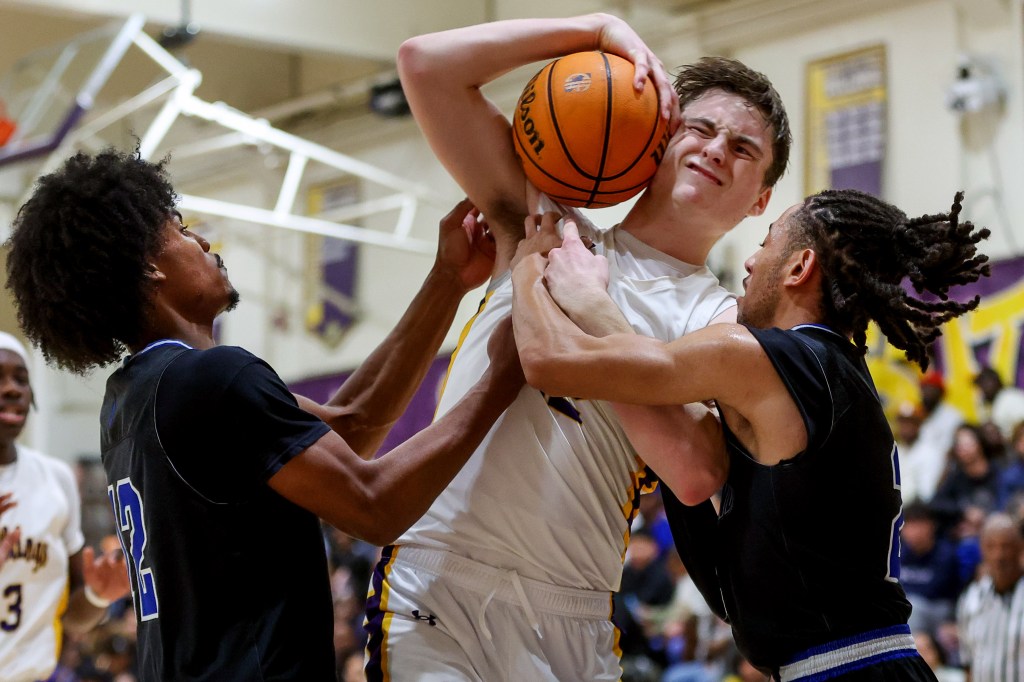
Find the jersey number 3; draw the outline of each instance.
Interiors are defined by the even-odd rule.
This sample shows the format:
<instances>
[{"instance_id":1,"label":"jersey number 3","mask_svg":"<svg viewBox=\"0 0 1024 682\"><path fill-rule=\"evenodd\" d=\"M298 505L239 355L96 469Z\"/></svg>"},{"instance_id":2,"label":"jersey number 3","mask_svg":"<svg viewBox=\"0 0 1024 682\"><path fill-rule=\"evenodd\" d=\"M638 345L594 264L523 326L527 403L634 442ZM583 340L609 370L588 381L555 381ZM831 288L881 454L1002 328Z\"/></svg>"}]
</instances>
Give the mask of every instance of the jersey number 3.
<instances>
[{"instance_id":1,"label":"jersey number 3","mask_svg":"<svg viewBox=\"0 0 1024 682\"><path fill-rule=\"evenodd\" d=\"M136 612L140 621L145 621L158 617L158 603L155 585L155 576L145 560L145 553L147 537L143 512L143 502L138 491L132 484L130 479L126 478L108 487L108 492L120 532L119 536L125 555L131 558L128 568L130 573Z\"/></svg>"}]
</instances>

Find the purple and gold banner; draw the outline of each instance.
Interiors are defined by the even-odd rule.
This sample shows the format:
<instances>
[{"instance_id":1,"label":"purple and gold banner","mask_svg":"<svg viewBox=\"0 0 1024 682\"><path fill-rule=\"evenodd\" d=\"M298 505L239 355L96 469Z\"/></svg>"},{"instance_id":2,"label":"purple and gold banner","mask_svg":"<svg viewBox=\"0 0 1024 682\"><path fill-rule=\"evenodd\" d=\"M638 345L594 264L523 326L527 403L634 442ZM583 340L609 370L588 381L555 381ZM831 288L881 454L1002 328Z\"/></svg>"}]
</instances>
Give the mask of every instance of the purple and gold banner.
<instances>
[{"instance_id":1,"label":"purple and gold banner","mask_svg":"<svg viewBox=\"0 0 1024 682\"><path fill-rule=\"evenodd\" d=\"M806 119L805 194L810 195L824 189L857 189L879 197L882 193L882 176L886 147L886 104L887 100L886 49L880 45L809 62L806 72Z\"/></svg>"}]
</instances>

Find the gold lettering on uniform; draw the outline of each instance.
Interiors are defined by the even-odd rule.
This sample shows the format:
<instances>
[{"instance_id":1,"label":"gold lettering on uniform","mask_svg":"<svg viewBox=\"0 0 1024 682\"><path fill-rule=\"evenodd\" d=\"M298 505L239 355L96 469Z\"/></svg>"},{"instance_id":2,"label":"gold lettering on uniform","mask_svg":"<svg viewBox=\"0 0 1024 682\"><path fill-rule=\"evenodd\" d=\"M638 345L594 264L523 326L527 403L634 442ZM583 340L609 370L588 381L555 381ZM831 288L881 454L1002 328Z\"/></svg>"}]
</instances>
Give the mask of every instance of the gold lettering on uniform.
<instances>
[{"instance_id":1,"label":"gold lettering on uniform","mask_svg":"<svg viewBox=\"0 0 1024 682\"><path fill-rule=\"evenodd\" d=\"M22 538L11 550L10 559L14 560L21 559L29 561L33 563L32 571L34 573L46 566L48 559L48 543L35 541L31 538ZM0 529L0 543L9 534L10 530L5 526Z\"/></svg>"}]
</instances>

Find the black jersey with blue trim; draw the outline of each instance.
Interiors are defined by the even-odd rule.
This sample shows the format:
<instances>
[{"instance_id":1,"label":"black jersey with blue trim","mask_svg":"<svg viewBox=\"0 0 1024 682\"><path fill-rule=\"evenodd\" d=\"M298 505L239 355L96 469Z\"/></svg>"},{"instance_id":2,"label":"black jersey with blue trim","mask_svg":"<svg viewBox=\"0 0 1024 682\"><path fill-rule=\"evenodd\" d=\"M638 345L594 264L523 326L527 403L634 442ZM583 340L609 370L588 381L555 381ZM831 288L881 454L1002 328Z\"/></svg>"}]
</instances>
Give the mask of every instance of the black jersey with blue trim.
<instances>
[{"instance_id":1,"label":"black jersey with blue trim","mask_svg":"<svg viewBox=\"0 0 1024 682\"><path fill-rule=\"evenodd\" d=\"M317 517L275 493L266 481L287 462L325 434L329 427L302 409L270 366L240 348L222 347L199 351L173 341L152 346L130 358L109 378L101 416L103 462L131 578L138 627L140 680L312 680L335 680L331 597L322 535Z\"/></svg>"},{"instance_id":2,"label":"black jersey with blue trim","mask_svg":"<svg viewBox=\"0 0 1024 682\"><path fill-rule=\"evenodd\" d=\"M848 340L821 326L804 325L791 329L749 329L765 351L797 405L808 431L806 450L773 466L759 465L723 422L731 466L717 518L710 502L686 508L662 485L675 543L710 606L729 621L740 650L756 666L776 670L802 651L837 639L906 622L911 608L898 582L899 558L898 532L902 522L895 441L863 358Z\"/></svg>"}]
</instances>

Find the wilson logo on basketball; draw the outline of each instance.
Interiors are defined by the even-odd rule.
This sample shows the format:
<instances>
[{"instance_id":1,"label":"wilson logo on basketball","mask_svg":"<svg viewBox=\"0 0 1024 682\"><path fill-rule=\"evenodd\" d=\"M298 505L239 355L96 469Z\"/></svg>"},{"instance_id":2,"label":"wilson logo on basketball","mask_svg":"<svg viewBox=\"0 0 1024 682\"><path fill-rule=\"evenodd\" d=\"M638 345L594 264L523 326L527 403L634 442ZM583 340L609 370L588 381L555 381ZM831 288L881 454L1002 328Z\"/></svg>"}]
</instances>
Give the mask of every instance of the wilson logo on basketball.
<instances>
[{"instance_id":1,"label":"wilson logo on basketball","mask_svg":"<svg viewBox=\"0 0 1024 682\"><path fill-rule=\"evenodd\" d=\"M576 73L567 77L564 82L563 88L566 93L575 93L584 92L590 89L592 80L590 73Z\"/></svg>"},{"instance_id":2,"label":"wilson logo on basketball","mask_svg":"<svg viewBox=\"0 0 1024 682\"><path fill-rule=\"evenodd\" d=\"M526 139L526 144L532 147L534 153L539 155L544 147L544 141L540 137L531 114L531 106L536 99L535 86L539 73L529 81L519 101L519 117L522 131Z\"/></svg>"}]
</instances>

